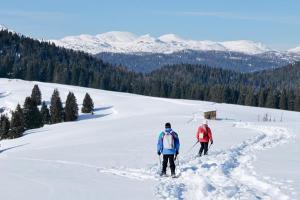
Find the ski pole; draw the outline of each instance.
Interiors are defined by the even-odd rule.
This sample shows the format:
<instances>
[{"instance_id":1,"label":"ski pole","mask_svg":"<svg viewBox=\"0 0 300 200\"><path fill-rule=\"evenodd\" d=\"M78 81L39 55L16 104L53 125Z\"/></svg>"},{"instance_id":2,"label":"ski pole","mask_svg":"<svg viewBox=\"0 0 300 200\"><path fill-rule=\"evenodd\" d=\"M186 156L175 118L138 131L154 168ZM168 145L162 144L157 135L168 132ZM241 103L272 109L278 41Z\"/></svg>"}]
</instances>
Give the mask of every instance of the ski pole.
<instances>
[{"instance_id":1,"label":"ski pole","mask_svg":"<svg viewBox=\"0 0 300 200\"><path fill-rule=\"evenodd\" d=\"M199 141L197 140L195 144L185 153L187 154L188 153L196 146Z\"/></svg>"},{"instance_id":2,"label":"ski pole","mask_svg":"<svg viewBox=\"0 0 300 200\"><path fill-rule=\"evenodd\" d=\"M212 144L212 142L209 146L208 150L211 148Z\"/></svg>"},{"instance_id":3,"label":"ski pole","mask_svg":"<svg viewBox=\"0 0 300 200\"><path fill-rule=\"evenodd\" d=\"M176 160L177 164L178 169L179 167L180 163L178 155L177 156L177 162Z\"/></svg>"},{"instance_id":4,"label":"ski pole","mask_svg":"<svg viewBox=\"0 0 300 200\"><path fill-rule=\"evenodd\" d=\"M181 173L180 164L179 158L177 154L176 158L175 163L177 174L176 172L177 175Z\"/></svg>"},{"instance_id":5,"label":"ski pole","mask_svg":"<svg viewBox=\"0 0 300 200\"><path fill-rule=\"evenodd\" d=\"M159 159L159 174L162 170L162 167L161 164L162 166L161 161L161 157L162 156L158 155Z\"/></svg>"}]
</instances>

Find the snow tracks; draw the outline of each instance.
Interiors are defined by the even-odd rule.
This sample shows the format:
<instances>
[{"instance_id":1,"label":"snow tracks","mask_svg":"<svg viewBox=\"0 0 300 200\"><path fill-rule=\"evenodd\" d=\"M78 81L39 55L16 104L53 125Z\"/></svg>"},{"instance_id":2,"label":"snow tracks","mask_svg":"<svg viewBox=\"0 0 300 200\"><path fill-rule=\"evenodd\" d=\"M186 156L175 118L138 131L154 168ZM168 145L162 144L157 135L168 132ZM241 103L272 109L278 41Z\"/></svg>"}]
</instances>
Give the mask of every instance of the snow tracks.
<instances>
[{"instance_id":1,"label":"snow tracks","mask_svg":"<svg viewBox=\"0 0 300 200\"><path fill-rule=\"evenodd\" d=\"M159 198L164 199L219 199L221 200L228 199L290 199L286 194L287 190L279 187L271 182L266 181L256 175L251 165L255 158L255 152L258 150L263 150L287 142L288 138L291 136L286 129L278 127L269 127L257 126L241 123L233 125L240 128L248 128L253 129L259 132L259 135L225 151L215 152L206 157L198 158L191 158L186 160L182 160L179 167L181 172L181 177L175 180L162 179L156 189L156 193Z\"/></svg>"},{"instance_id":2,"label":"snow tracks","mask_svg":"<svg viewBox=\"0 0 300 200\"><path fill-rule=\"evenodd\" d=\"M234 126L238 128L246 128L258 131L258 135L245 141L238 145L224 151L212 152L207 157L181 159L176 170L180 170L180 175L177 179L168 178L161 178L157 176L158 167L157 165L149 169L117 169L99 170L99 172L113 174L139 180L156 179L158 183L155 189L155 194L158 199L189 199L196 200L211 199L215 200L236 199L263 199L282 200L289 199L287 186L279 186L271 181L258 176L253 169L252 164L255 159L255 154L257 151L267 149L287 142L291 135L285 128L277 127L251 125L247 123L235 123Z\"/></svg>"},{"instance_id":3,"label":"snow tracks","mask_svg":"<svg viewBox=\"0 0 300 200\"><path fill-rule=\"evenodd\" d=\"M251 129L259 133L258 135L245 141L238 145L225 150L215 151L211 151L208 156L197 158L192 157L183 159L179 158L179 162L177 165L177 172L180 176L177 178L164 177L162 178L158 176L159 166L160 165L156 164L149 168L141 169L119 168L103 168L93 165L81 163L64 161L42 160L30 159L31 161L48 162L66 165L76 166L93 169L96 169L98 173L110 174L140 181L151 180L157 181L155 188L155 196L159 199L170 199L206 200L227 200L225 199L254 200L262 199L271 200L280 200L291 199L288 195L290 187L286 184L279 184L263 177L259 174L255 173L252 164L256 158L257 151L268 149L288 142L289 138L293 137L286 128L256 125L248 123L236 123L232 126L243 129L244 128Z\"/></svg>"}]
</instances>

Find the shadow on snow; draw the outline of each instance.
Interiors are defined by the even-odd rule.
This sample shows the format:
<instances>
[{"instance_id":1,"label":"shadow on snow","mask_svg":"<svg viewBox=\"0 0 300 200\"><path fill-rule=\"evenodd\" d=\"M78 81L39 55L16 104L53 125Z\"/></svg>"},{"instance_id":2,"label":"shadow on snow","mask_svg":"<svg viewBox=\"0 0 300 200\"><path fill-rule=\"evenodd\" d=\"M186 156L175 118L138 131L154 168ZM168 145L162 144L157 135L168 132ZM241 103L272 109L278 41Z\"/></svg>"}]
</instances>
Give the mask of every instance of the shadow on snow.
<instances>
[{"instance_id":1,"label":"shadow on snow","mask_svg":"<svg viewBox=\"0 0 300 200\"><path fill-rule=\"evenodd\" d=\"M113 113L98 114L96 113L95 112L103 111L113 108L113 106L108 106L104 107L99 107L94 109L94 113L95 114L83 114L78 117L78 121L87 120L100 118L113 114Z\"/></svg>"},{"instance_id":2,"label":"shadow on snow","mask_svg":"<svg viewBox=\"0 0 300 200\"><path fill-rule=\"evenodd\" d=\"M96 108L95 107L94 112L106 110L113 108L113 106L105 106L107 107L102 107Z\"/></svg>"},{"instance_id":3,"label":"shadow on snow","mask_svg":"<svg viewBox=\"0 0 300 200\"><path fill-rule=\"evenodd\" d=\"M26 143L24 144L18 145L7 148L0 150L0 153L2 153L6 151L8 151L12 149L14 149L20 147L25 146L31 143Z\"/></svg>"},{"instance_id":4,"label":"shadow on snow","mask_svg":"<svg viewBox=\"0 0 300 200\"><path fill-rule=\"evenodd\" d=\"M106 114L87 114L81 115L78 117L78 121L88 120L93 119L101 118L112 114L113 113L110 113Z\"/></svg>"}]
</instances>

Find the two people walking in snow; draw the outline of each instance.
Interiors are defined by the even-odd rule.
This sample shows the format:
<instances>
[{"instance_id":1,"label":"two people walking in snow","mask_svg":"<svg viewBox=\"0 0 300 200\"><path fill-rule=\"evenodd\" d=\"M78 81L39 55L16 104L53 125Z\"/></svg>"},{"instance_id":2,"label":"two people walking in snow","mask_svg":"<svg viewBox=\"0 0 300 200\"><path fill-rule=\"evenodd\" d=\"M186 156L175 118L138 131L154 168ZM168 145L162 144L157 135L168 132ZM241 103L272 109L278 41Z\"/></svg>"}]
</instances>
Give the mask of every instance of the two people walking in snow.
<instances>
[{"instance_id":1,"label":"two people walking in snow","mask_svg":"<svg viewBox=\"0 0 300 200\"><path fill-rule=\"evenodd\" d=\"M163 155L163 159L162 166L161 176L165 176L166 175L166 171L169 161L171 173L172 178L176 176L175 172L176 166L174 161L177 157L179 153L180 143L178 135L175 131L172 130L171 125L170 123L166 123L165 126L165 130L160 133L158 138L157 149L157 153L160 157L161 153ZM206 156L209 148L209 142L213 144L212 132L207 123L207 120L204 120L203 124L198 128L196 136L197 140L197 145L198 141L201 145L198 155L198 156L202 156L202 152Z\"/></svg>"}]
</instances>

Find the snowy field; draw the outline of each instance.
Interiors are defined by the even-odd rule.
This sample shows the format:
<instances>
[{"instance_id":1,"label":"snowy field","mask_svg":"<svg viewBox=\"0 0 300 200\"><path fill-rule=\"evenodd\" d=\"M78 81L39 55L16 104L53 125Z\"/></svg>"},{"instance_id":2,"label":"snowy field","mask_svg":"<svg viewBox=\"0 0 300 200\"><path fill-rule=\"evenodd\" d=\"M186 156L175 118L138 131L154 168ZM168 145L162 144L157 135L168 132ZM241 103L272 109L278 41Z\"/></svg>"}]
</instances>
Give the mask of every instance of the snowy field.
<instances>
[{"instance_id":1,"label":"snowy field","mask_svg":"<svg viewBox=\"0 0 300 200\"><path fill-rule=\"evenodd\" d=\"M64 85L32 82L19 80L0 79L0 111L14 109L17 103L23 104L25 97L30 95L34 84L39 84L44 100L49 103L50 98L54 89L58 89L64 102L69 91L74 92L80 105L86 92L90 94L95 104L95 115L81 115L78 121L45 126L43 128L27 131L23 137L18 139L0 141L0 199L11 200L48 200L56 200L141 199L248 199L300 199L300 145L300 113L285 111L197 101L164 99ZM158 177L157 172L159 167L156 152L157 136L164 127L165 122L171 122L173 128L179 135L181 142L181 147L177 172L180 176L176 179ZM199 146L189 151L195 140L196 127L202 122L202 110L217 109L218 120L209 122L214 138L214 144L211 148L207 157L201 158L193 158L197 153ZM262 122L262 116L267 113L272 117L272 122Z\"/></svg>"}]
</instances>

